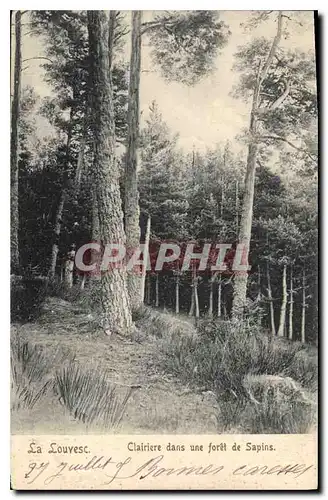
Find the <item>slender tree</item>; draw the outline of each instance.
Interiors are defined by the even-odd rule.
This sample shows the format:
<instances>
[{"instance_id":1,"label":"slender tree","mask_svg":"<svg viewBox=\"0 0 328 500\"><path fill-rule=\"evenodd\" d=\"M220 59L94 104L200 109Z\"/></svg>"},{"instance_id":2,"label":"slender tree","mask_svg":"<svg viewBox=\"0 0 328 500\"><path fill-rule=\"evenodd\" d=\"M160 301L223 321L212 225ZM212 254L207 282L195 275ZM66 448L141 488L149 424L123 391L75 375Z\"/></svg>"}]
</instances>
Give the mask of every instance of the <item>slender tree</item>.
<instances>
[{"instance_id":1,"label":"slender tree","mask_svg":"<svg viewBox=\"0 0 328 500\"><path fill-rule=\"evenodd\" d=\"M247 165L244 194L241 215L239 237L239 243L243 245L245 261L248 262L249 256L252 221L253 209L255 174L259 144L256 136L258 131L258 109L260 105L260 94L262 84L266 77L280 41L282 34L282 12L279 11L277 22L277 31L273 41L265 63L260 62L257 73L254 85L249 129L250 141L248 148ZM233 316L242 316L246 301L247 283L247 271L236 274L234 285L233 310Z\"/></svg>"},{"instance_id":2,"label":"slender tree","mask_svg":"<svg viewBox=\"0 0 328 500\"><path fill-rule=\"evenodd\" d=\"M302 306L301 327L301 342L304 343L306 342L306 334L305 330L306 318L306 306L307 308L306 299L306 284L305 269L303 269L302 280Z\"/></svg>"},{"instance_id":3,"label":"slender tree","mask_svg":"<svg viewBox=\"0 0 328 500\"><path fill-rule=\"evenodd\" d=\"M274 307L272 294L271 281L269 264L268 260L266 265L267 265L266 269L267 275L267 290L269 305L270 317L271 333L274 337L276 334L275 324L274 311Z\"/></svg>"},{"instance_id":4,"label":"slender tree","mask_svg":"<svg viewBox=\"0 0 328 500\"><path fill-rule=\"evenodd\" d=\"M144 264L142 270L141 294L141 303L144 303L145 291L146 276L147 270L147 264L149 256L149 244L150 240L151 224L151 218L152 217L148 216L147 221L146 231L145 238L145 244L143 256L143 260Z\"/></svg>"},{"instance_id":5,"label":"slender tree","mask_svg":"<svg viewBox=\"0 0 328 500\"><path fill-rule=\"evenodd\" d=\"M218 290L217 315L218 318L221 318L222 313L221 310L222 285L222 279L221 274L219 274L218 279Z\"/></svg>"},{"instance_id":6,"label":"slender tree","mask_svg":"<svg viewBox=\"0 0 328 500\"><path fill-rule=\"evenodd\" d=\"M156 272L155 290L155 307L159 307L159 274L160 273Z\"/></svg>"},{"instance_id":7,"label":"slender tree","mask_svg":"<svg viewBox=\"0 0 328 500\"><path fill-rule=\"evenodd\" d=\"M127 241L127 251L128 255L132 254L135 248L139 247L140 238L139 215L139 203L137 171L138 167L137 156L137 152L139 137L139 97L141 58L141 33L142 11L132 11L132 18L131 47L130 70L129 92L128 103L128 125L127 148L125 166L125 229ZM128 289L132 307L137 308L140 306L142 297L141 288L141 278L134 268L128 274Z\"/></svg>"},{"instance_id":8,"label":"slender tree","mask_svg":"<svg viewBox=\"0 0 328 500\"><path fill-rule=\"evenodd\" d=\"M14 77L13 96L11 110L11 142L10 146L11 160L11 273L14 274L19 271L19 242L18 238L19 226L19 204L18 195L19 161L19 129L21 98L21 75L22 65L21 42L21 11L17 11L15 15L15 47L14 70Z\"/></svg>"},{"instance_id":9,"label":"slender tree","mask_svg":"<svg viewBox=\"0 0 328 500\"><path fill-rule=\"evenodd\" d=\"M288 336L289 340L293 340L293 315L294 297L293 276L293 266L291 263L290 270L290 287L289 292L290 296L289 307L289 321Z\"/></svg>"},{"instance_id":10,"label":"slender tree","mask_svg":"<svg viewBox=\"0 0 328 500\"><path fill-rule=\"evenodd\" d=\"M287 297L287 264L283 264L282 283L282 300L280 312L279 329L278 327L277 336L279 337L283 337L284 335L286 317Z\"/></svg>"},{"instance_id":11,"label":"slender tree","mask_svg":"<svg viewBox=\"0 0 328 500\"><path fill-rule=\"evenodd\" d=\"M248 132L248 150L244 192L241 214L239 234L239 242L244 248L245 264L249 261L250 244L253 214L255 173L257 164L266 147L273 145L277 148L285 145L296 150L305 157L310 158L315 162L315 158L306 146L299 147L290 138L296 135L301 138L303 130L308 128L310 118L316 114L315 92L311 91L312 83L315 77L315 70L313 62L309 58L306 62L303 53L283 51L280 46L286 20L291 17L280 11L255 14L260 20L267 19L272 15L276 16L276 33L270 45L266 39L254 39L249 46L241 48L237 55L237 61L236 68L243 73L238 91L245 96L251 91L252 99L250 122ZM248 272L241 272L235 277L233 304L233 317L240 317L243 313L246 299Z\"/></svg>"},{"instance_id":12,"label":"slender tree","mask_svg":"<svg viewBox=\"0 0 328 500\"><path fill-rule=\"evenodd\" d=\"M69 171L70 165L69 161L70 157L70 150L72 137L72 133L73 111L71 107L70 112L70 116L68 125L67 134L66 150L64 162L64 169L62 183L62 187L60 195L59 201L56 212L53 233L53 238L50 263L48 274L49 279L52 280L55 278L55 274L57 262L57 258L59 250L59 241L62 225L64 209L65 204L67 199L69 186Z\"/></svg>"}]
</instances>

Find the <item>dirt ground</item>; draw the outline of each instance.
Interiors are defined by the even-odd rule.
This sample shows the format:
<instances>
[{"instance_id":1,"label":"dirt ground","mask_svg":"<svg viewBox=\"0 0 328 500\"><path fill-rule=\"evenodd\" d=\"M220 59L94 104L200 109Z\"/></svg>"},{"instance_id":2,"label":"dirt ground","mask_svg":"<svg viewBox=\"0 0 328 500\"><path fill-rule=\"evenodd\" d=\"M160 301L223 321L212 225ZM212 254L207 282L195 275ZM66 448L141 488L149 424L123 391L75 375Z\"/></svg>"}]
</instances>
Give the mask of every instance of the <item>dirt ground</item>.
<instances>
[{"instance_id":1,"label":"dirt ground","mask_svg":"<svg viewBox=\"0 0 328 500\"><path fill-rule=\"evenodd\" d=\"M48 310L40 321L23 325L13 325L13 331L18 331L19 335L33 344L38 344L44 349L54 351L58 348L71 354L76 362L84 366L100 367L110 373L110 380L122 386L131 385L138 386L130 399L118 433L131 434L175 433L179 434L208 433L217 433L217 418L218 410L214 396L210 393L197 392L182 384L172 376L163 371L163 355L160 349L160 339L152 337L134 341L116 336L109 338L99 332L92 331L87 315L73 310L59 316L57 312ZM53 434L104 433L103 429L95 427L89 428L70 416L54 395L43 398L32 410L19 410L11 413L12 434L24 433Z\"/></svg>"}]
</instances>

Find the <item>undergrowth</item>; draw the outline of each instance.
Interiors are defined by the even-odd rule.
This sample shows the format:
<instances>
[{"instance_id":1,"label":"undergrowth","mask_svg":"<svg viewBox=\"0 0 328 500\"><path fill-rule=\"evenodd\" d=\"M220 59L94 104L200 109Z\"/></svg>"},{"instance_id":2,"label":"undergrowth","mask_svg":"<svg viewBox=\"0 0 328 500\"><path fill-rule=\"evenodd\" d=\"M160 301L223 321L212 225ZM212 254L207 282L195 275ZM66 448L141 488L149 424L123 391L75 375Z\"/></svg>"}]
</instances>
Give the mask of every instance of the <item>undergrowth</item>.
<instances>
[{"instance_id":1,"label":"undergrowth","mask_svg":"<svg viewBox=\"0 0 328 500\"><path fill-rule=\"evenodd\" d=\"M57 389L60 401L69 411L72 417L88 425L98 423L105 428L113 430L117 429L121 422L128 402L134 390L132 386L123 386L118 388L117 384L108 382L107 373L103 372L100 368L90 369L83 368L77 364L72 364L57 372L55 377Z\"/></svg>"},{"instance_id":2,"label":"undergrowth","mask_svg":"<svg viewBox=\"0 0 328 500\"><path fill-rule=\"evenodd\" d=\"M88 426L92 424L98 424L107 429L116 430L122 421L128 402L135 390L135 386L120 386L108 381L107 374L99 368L89 368L76 363L73 354L60 348L56 349L43 348L39 345L34 345L15 334L11 340L11 410L18 411L24 409L32 409L37 405L50 398L55 402L56 398L68 411L73 418L80 421Z\"/></svg>"},{"instance_id":3,"label":"undergrowth","mask_svg":"<svg viewBox=\"0 0 328 500\"><path fill-rule=\"evenodd\" d=\"M318 375L316 357L310 356L306 347L302 344L272 337L261 331L260 325L231 321L203 321L199 327L197 336L182 334L178 324L175 332L165 337L165 328L161 325L162 337L162 349L164 353L163 368L179 377L185 384L204 391L211 391L215 394L220 411L217 416L218 429L236 428L243 432L259 433L257 432L300 433L307 432L315 420L315 401L313 396L317 388ZM268 390L264 399L259 402L250 396L250 390L246 383L247 380L256 383L260 380L263 386L274 384ZM152 328L157 328L159 320L156 316ZM272 399L267 397L272 393ZM288 382L295 381L294 385Z\"/></svg>"}]
</instances>

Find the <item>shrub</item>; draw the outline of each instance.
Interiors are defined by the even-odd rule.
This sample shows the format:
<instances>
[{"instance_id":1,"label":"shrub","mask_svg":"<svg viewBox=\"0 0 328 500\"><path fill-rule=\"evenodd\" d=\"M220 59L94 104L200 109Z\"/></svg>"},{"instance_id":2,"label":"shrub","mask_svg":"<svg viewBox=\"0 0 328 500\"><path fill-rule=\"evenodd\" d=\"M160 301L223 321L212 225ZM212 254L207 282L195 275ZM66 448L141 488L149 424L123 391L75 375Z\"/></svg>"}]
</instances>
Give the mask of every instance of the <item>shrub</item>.
<instances>
[{"instance_id":1,"label":"shrub","mask_svg":"<svg viewBox=\"0 0 328 500\"><path fill-rule=\"evenodd\" d=\"M161 311L155 310L149 307L143 306L140 309L134 313L137 328L144 332L149 336L152 336L160 339L164 338L169 342L172 337L177 341L183 336L194 337L196 333L194 325L189 321L181 318L181 316L177 316Z\"/></svg>"},{"instance_id":2,"label":"shrub","mask_svg":"<svg viewBox=\"0 0 328 500\"><path fill-rule=\"evenodd\" d=\"M302 387L289 377L271 376L266 375L256 376L247 375L244 380L244 386L250 397L240 417L243 424L243 428L244 432L257 433L307 433L315 421L316 411L316 406L315 402Z\"/></svg>"},{"instance_id":3,"label":"shrub","mask_svg":"<svg viewBox=\"0 0 328 500\"><path fill-rule=\"evenodd\" d=\"M302 386L307 388L313 391L317 391L318 387L318 365L316 351L314 355L310 353L307 349L301 349L296 355L291 363L284 369L284 374L298 381Z\"/></svg>"},{"instance_id":4,"label":"shrub","mask_svg":"<svg viewBox=\"0 0 328 500\"><path fill-rule=\"evenodd\" d=\"M277 339L262 333L259 325L250 325L234 321L226 322L204 321L199 328L199 337L195 340L191 340L186 337L172 338L168 341L163 343L163 349L166 355L165 364L166 368L178 375L185 381L206 390L212 390L216 396L220 411L218 418L219 427L224 428L241 425L243 415L249 415L248 427L264 429L271 425L277 430L283 428L285 432L294 432L296 428L303 432L310 422L309 407L303 401L292 401L294 409L290 421L282 423L278 419L280 401L276 398L274 405L261 407L253 410L254 401L250 401L249 391L245 387L244 380L250 376L277 376L284 378L293 376L302 385L305 381L312 384L316 371L312 366L310 376L306 376L306 349L300 344L290 342L284 339ZM281 406L281 416L286 414L289 402L285 407Z\"/></svg>"},{"instance_id":5,"label":"shrub","mask_svg":"<svg viewBox=\"0 0 328 500\"><path fill-rule=\"evenodd\" d=\"M119 387L113 383L109 383L107 379L107 373L102 371L98 368L92 370L83 368L77 364L73 364L65 367L56 373L56 389L58 392L60 402L66 407L72 417L79 420L88 425L96 422L109 429L117 429L121 422L128 402L135 388L122 386L119 391Z\"/></svg>"}]
</instances>

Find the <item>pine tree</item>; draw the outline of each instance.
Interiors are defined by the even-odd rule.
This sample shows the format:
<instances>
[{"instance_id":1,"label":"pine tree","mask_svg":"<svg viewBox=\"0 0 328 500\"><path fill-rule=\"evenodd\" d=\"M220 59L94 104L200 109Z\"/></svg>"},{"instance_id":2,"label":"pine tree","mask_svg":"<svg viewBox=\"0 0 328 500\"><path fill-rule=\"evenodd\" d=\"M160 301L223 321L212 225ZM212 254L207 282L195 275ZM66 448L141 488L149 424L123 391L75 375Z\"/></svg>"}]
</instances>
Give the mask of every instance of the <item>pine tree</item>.
<instances>
[{"instance_id":1,"label":"pine tree","mask_svg":"<svg viewBox=\"0 0 328 500\"><path fill-rule=\"evenodd\" d=\"M108 20L104 11L88 11L88 21L91 83L93 87L92 114L91 120L94 137L94 150L93 173L98 207L100 236L103 244L114 243L125 244L125 236L123 226L123 216L119 185L119 171L115 156L115 127L112 83L109 75ZM114 332L128 333L132 324L132 320L126 280L126 270L122 265L104 271L101 278L101 298L104 314L104 326L107 334Z\"/></svg>"}]
</instances>

